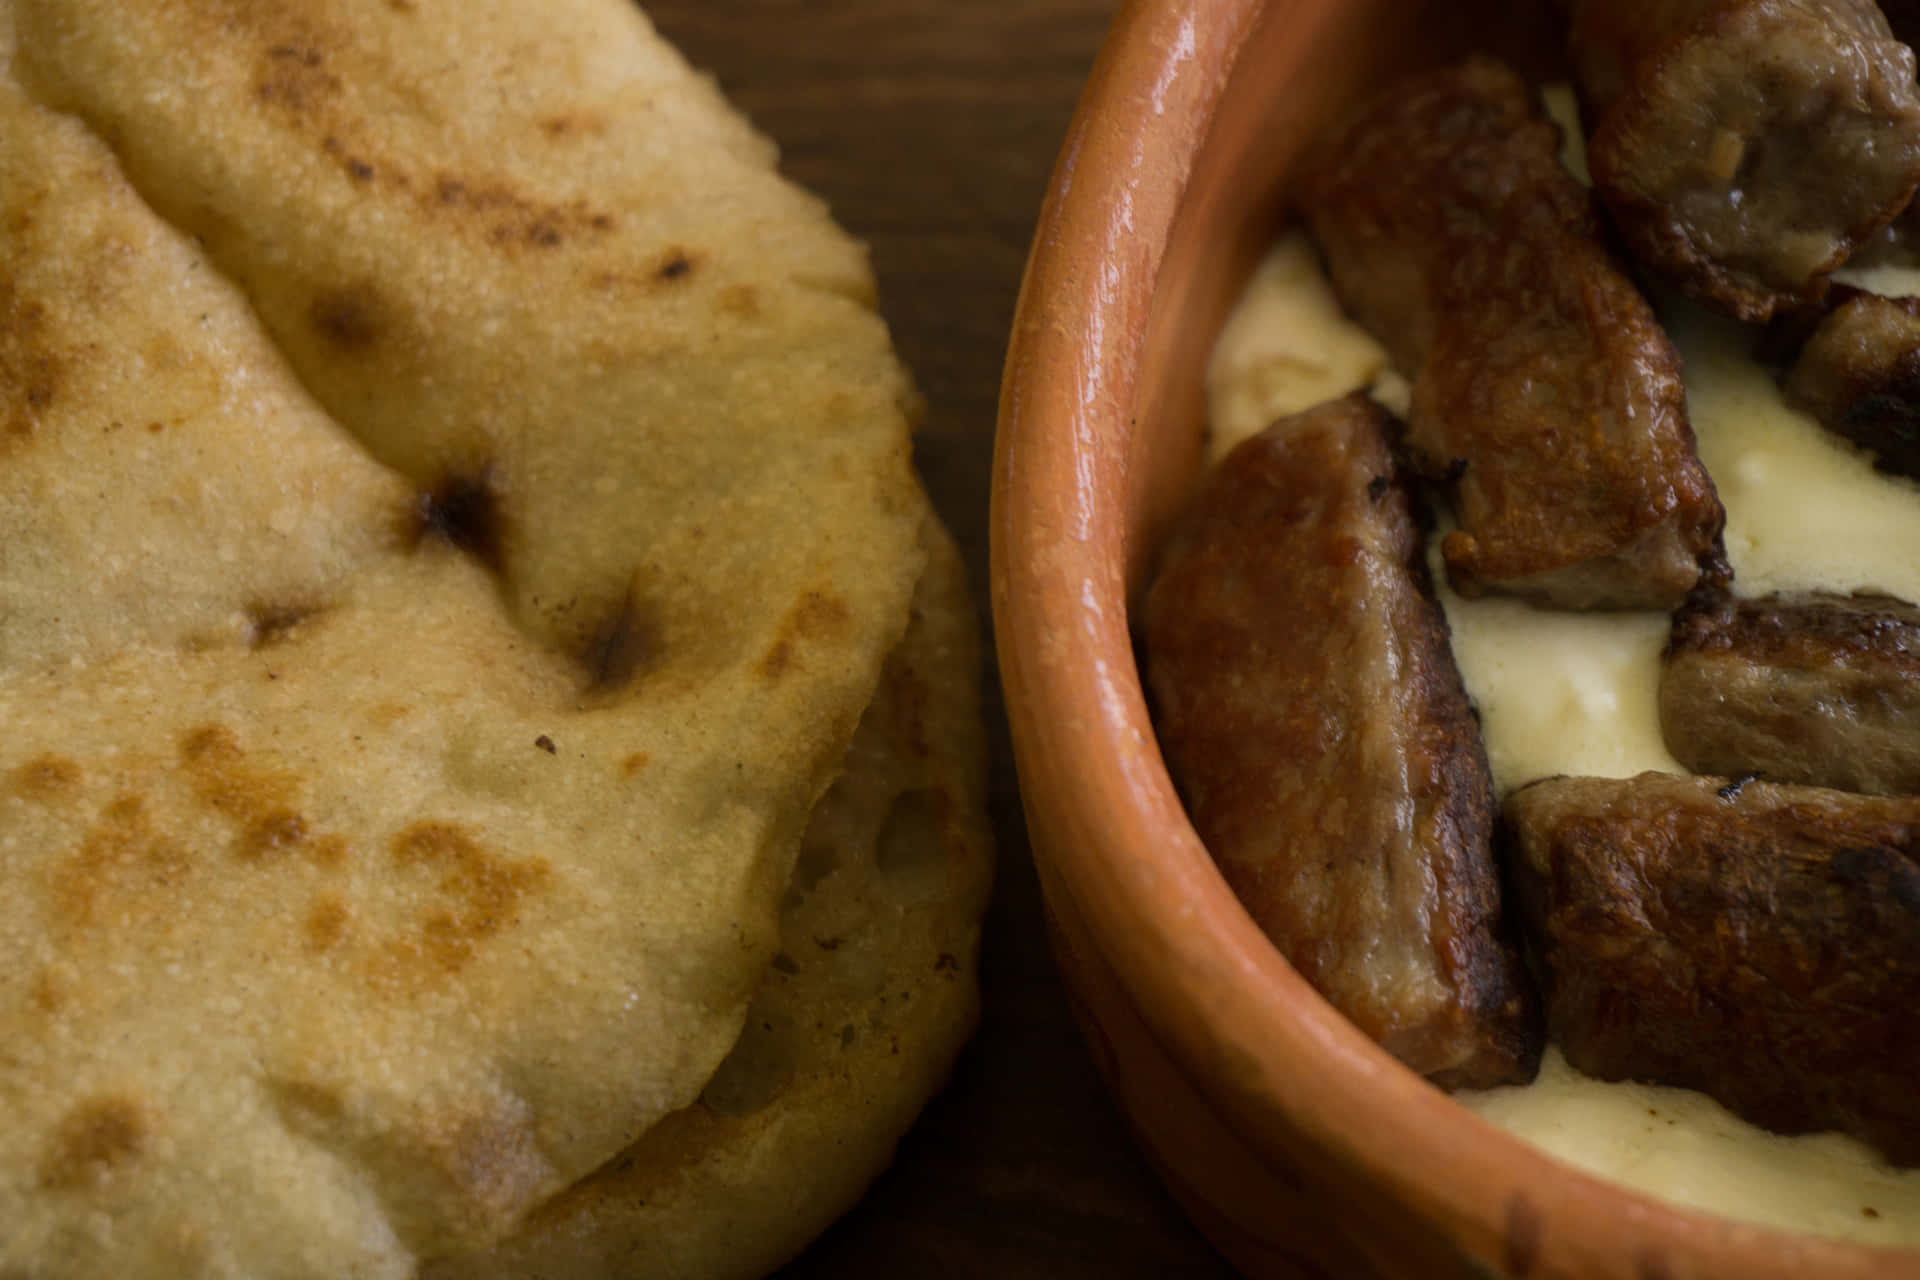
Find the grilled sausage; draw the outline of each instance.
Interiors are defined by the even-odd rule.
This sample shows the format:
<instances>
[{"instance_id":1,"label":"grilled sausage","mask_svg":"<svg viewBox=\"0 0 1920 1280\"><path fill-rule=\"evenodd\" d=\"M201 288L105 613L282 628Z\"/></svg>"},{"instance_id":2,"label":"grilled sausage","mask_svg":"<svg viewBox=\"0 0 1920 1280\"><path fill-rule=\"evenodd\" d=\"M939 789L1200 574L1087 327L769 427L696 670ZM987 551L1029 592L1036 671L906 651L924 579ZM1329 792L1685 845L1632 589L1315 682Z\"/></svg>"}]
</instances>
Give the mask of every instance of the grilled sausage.
<instances>
[{"instance_id":1,"label":"grilled sausage","mask_svg":"<svg viewBox=\"0 0 1920 1280\"><path fill-rule=\"evenodd\" d=\"M1659 696L1662 733L1674 757L1696 773L1738 775L1759 774L1773 780L1880 794L1920 794L1920 609L1889 596L1813 594L1748 600L1717 596L1695 602L1677 615L1664 660Z\"/></svg>"},{"instance_id":2,"label":"grilled sausage","mask_svg":"<svg viewBox=\"0 0 1920 1280\"><path fill-rule=\"evenodd\" d=\"M1515 952L1501 933L1499 890L1490 851L1491 787L1485 757L1423 564L1421 533L1385 439L1386 413L1355 395L1286 419L1237 448L1215 468L1171 542L1144 604L1144 638L1159 741L1197 830L1249 912L1299 972L1348 1018L1409 1066L1448 1088L1531 1080L1541 1048L1537 1011Z\"/></svg>"},{"instance_id":3,"label":"grilled sausage","mask_svg":"<svg viewBox=\"0 0 1920 1280\"><path fill-rule=\"evenodd\" d=\"M1899 1164L1920 1164L1920 1092L1912 1087L1920 1055L1920 886L1920 799L1861 796L1822 789L1645 773L1636 779L1553 778L1509 795L1502 813L1510 883L1541 971L1551 1036L1575 1068L1604 1080L1631 1079L1701 1090L1753 1123L1784 1134L1835 1129L1855 1135Z\"/></svg>"},{"instance_id":4,"label":"grilled sausage","mask_svg":"<svg viewBox=\"0 0 1920 1280\"><path fill-rule=\"evenodd\" d=\"M1595 186L1634 256L1702 301L1747 321L1763 321L1780 309L1818 299L1828 274L1905 206L1920 179L1920 102L1913 53L1895 39L1872 0L1572 0L1569 45L1589 131L1588 160Z\"/></svg>"},{"instance_id":5,"label":"grilled sausage","mask_svg":"<svg viewBox=\"0 0 1920 1280\"><path fill-rule=\"evenodd\" d=\"M1500 64L1478 59L1402 83L1338 132L1303 175L1303 207L1345 304L1414 380L1407 446L1420 470L1448 482L1460 527L1442 542L1449 575L1463 595L1502 590L1564 608L1673 608L1708 571L1717 581L1726 574L1718 542L1725 515L1695 452L1675 353L1645 301L1604 246L1589 196L1556 161L1558 134L1521 78Z\"/></svg>"},{"instance_id":6,"label":"grilled sausage","mask_svg":"<svg viewBox=\"0 0 1920 1280\"><path fill-rule=\"evenodd\" d=\"M1920 298L1889 298L1849 289L1843 301L1822 318L1798 353L1783 383L1789 401L1812 415L1823 427L1873 452L1879 470L1920 477Z\"/></svg>"}]
</instances>

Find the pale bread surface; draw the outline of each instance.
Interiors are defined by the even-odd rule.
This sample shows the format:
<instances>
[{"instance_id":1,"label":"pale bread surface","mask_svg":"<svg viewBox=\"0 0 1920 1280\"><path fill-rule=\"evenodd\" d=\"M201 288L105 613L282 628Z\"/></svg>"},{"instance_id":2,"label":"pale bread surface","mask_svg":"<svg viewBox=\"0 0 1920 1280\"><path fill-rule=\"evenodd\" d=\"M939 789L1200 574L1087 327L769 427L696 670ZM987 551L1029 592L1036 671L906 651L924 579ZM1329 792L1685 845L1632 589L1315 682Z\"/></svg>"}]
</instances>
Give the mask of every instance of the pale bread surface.
<instances>
[{"instance_id":1,"label":"pale bread surface","mask_svg":"<svg viewBox=\"0 0 1920 1280\"><path fill-rule=\"evenodd\" d=\"M889 351L861 251L771 169L771 151L622 3L0 3L0 747L0 951L0 1270L55 1275L407 1275L426 1257L483 1244L693 1100L729 1049L777 945L777 908L805 827L906 624L925 508L907 462L911 388Z\"/></svg>"},{"instance_id":2,"label":"pale bread surface","mask_svg":"<svg viewBox=\"0 0 1920 1280\"><path fill-rule=\"evenodd\" d=\"M977 1017L976 952L991 877L992 841L985 814L985 743L979 711L977 631L958 556L945 532L929 520L930 560L915 598L912 622L848 751L844 772L814 810L781 920L781 945L749 1012L741 1038L695 1105L668 1117L614 1161L536 1212L521 1231L486 1254L447 1260L426 1270L432 1280L523 1277L527 1280L749 1280L783 1263L859 1197L946 1072Z\"/></svg>"}]
</instances>

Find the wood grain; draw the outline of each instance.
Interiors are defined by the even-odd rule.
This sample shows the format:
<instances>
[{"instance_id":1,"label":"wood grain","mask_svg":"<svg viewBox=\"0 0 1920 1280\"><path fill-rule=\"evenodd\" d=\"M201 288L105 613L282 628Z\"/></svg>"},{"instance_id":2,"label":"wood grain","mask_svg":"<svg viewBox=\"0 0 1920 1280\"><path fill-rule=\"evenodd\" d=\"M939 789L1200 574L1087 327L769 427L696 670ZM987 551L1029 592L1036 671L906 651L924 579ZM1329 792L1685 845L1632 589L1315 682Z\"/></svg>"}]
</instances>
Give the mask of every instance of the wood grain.
<instances>
[{"instance_id":1,"label":"wood grain","mask_svg":"<svg viewBox=\"0 0 1920 1280\"><path fill-rule=\"evenodd\" d=\"M1021 271L1052 163L1115 0L650 0L645 6L658 26L781 146L785 173L828 199L839 221L871 244L886 316L929 404L915 452L936 505L964 548L973 590L985 613L989 465L1002 360ZM1178 1213L1136 1151L1076 1032L1043 935L1042 910L1021 815L997 681L989 665L987 698L994 751L992 805L1002 860L983 951L984 1022L950 1083L902 1146L895 1164L858 1209L781 1274L787 1277L1224 1277L1228 1269Z\"/></svg>"}]
</instances>

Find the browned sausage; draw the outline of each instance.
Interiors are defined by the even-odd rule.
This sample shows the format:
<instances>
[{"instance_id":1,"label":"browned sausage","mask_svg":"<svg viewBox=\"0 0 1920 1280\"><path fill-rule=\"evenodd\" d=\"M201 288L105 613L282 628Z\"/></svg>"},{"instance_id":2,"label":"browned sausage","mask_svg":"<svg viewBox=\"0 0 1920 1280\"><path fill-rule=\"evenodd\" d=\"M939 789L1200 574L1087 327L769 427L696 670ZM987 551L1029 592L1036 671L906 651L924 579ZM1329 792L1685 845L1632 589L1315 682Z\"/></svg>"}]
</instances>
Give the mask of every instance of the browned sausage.
<instances>
[{"instance_id":1,"label":"browned sausage","mask_svg":"<svg viewBox=\"0 0 1920 1280\"><path fill-rule=\"evenodd\" d=\"M1863 796L1830 790L1648 773L1634 779L1555 778L1513 792L1502 810L1511 884L1542 972L1551 1036L1578 1070L1605 1080L1632 1079L1704 1091L1755 1124L1786 1134L1830 1129L1851 1133L1902 1165L1920 1163L1920 1096L1912 1077L1920 1055L1920 921L1920 799Z\"/></svg>"},{"instance_id":2,"label":"browned sausage","mask_svg":"<svg viewBox=\"0 0 1920 1280\"><path fill-rule=\"evenodd\" d=\"M1920 794L1920 608L1888 596L1815 594L1758 599L1704 598L1677 615L1664 661L1659 697L1663 736L1674 757L1694 772L1733 775L1760 774L1771 780L1882 794Z\"/></svg>"},{"instance_id":3,"label":"browned sausage","mask_svg":"<svg viewBox=\"0 0 1920 1280\"><path fill-rule=\"evenodd\" d=\"M1564 608L1674 608L1709 570L1725 577L1718 544L1725 514L1694 449L1676 355L1644 299L1605 248L1588 195L1557 163L1558 132L1516 73L1484 59L1402 82L1334 135L1303 174L1302 204L1344 303L1386 345L1395 363L1414 379L1407 447L1424 473L1448 480L1460 527L1442 543L1450 577L1461 592L1509 591Z\"/></svg>"},{"instance_id":4,"label":"browned sausage","mask_svg":"<svg viewBox=\"0 0 1920 1280\"><path fill-rule=\"evenodd\" d=\"M1634 256L1703 301L1748 321L1764 321L1777 310L1818 299L1828 274L1906 205L1920 177L1920 104L1913 53L1895 39L1872 0L1573 0L1569 43L1589 134L1588 160L1596 188Z\"/></svg>"},{"instance_id":5,"label":"browned sausage","mask_svg":"<svg viewBox=\"0 0 1920 1280\"><path fill-rule=\"evenodd\" d=\"M1889 298L1848 289L1846 297L1820 321L1798 353L1783 383L1789 401L1812 415L1829 430L1873 452L1879 469L1908 476L1920 476L1920 298Z\"/></svg>"},{"instance_id":6,"label":"browned sausage","mask_svg":"<svg viewBox=\"0 0 1920 1280\"><path fill-rule=\"evenodd\" d=\"M1490 851L1491 788L1484 754L1423 565L1421 533L1387 446L1385 411L1356 395L1282 421L1221 461L1168 546L1144 607L1146 666L1160 744L1198 832L1249 912L1301 974L1354 1023L1415 1070L1450 1088L1531 1080L1541 1047L1535 1007L1515 952L1501 936L1500 895Z\"/></svg>"}]
</instances>

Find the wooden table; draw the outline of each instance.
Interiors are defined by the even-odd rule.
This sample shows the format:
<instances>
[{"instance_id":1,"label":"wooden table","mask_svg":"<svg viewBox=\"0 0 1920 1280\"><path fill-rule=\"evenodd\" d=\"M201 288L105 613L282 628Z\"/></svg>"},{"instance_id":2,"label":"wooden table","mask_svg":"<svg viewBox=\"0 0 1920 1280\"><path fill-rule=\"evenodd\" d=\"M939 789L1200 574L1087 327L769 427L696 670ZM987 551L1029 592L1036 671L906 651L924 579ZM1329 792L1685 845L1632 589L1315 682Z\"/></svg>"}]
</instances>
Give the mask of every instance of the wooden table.
<instances>
[{"instance_id":1,"label":"wooden table","mask_svg":"<svg viewBox=\"0 0 1920 1280\"><path fill-rule=\"evenodd\" d=\"M782 146L786 173L827 198L840 222L872 244L885 315L930 404L917 455L936 504L966 553L976 600L985 608L990 458L1004 345L1039 202L1077 96L1114 8L1114 0L642 0L658 25ZM984 1024L945 1093L933 1103L865 1202L784 1274L793 1277L1224 1277L1227 1269L1180 1216L1139 1158L1077 1035L1048 952L999 695L990 665L988 698L993 741L993 812L1002 861L983 954Z\"/></svg>"}]
</instances>

